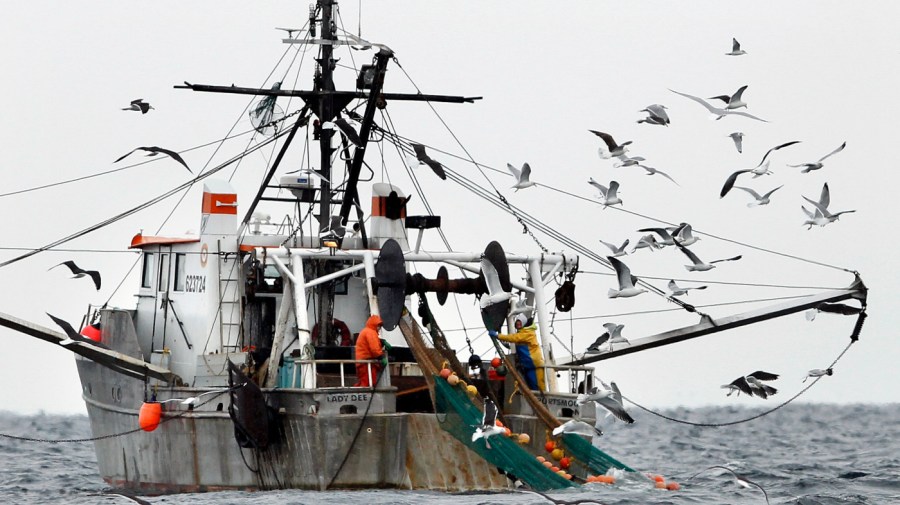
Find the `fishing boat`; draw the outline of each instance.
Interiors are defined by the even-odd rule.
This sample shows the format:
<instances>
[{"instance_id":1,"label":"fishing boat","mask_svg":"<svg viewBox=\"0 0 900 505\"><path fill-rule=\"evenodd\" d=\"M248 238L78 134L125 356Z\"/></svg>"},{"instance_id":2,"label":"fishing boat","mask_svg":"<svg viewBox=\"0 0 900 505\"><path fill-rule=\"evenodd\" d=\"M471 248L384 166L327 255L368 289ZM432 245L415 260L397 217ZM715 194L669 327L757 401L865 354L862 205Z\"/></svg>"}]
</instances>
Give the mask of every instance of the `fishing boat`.
<instances>
[{"instance_id":1,"label":"fishing boat","mask_svg":"<svg viewBox=\"0 0 900 505\"><path fill-rule=\"evenodd\" d=\"M0 324L74 352L102 479L115 489L152 493L278 489L422 489L442 491L506 490L522 483L540 491L575 486L610 471L634 472L625 459L577 434L549 435L567 419L598 420L577 398L596 384L595 363L803 311L833 309L847 299L865 307L866 287L857 275L850 285L743 313L714 317L672 295L663 298L698 322L595 349L554 354L554 342L570 339L556 319L575 307L576 279L588 262L608 269L619 262L543 223L507 199L497 187L478 185L443 159L450 157L394 129L385 110L397 103L469 107L481 97L391 92L388 70L397 61L392 48L337 29L334 0L317 0L304 27L285 30L284 43L315 52L310 87L291 89L284 80L257 87L186 82L175 86L187 92L257 97L248 111L257 141L227 161L202 171L173 191L202 186L195 202L198 233L184 236L133 235L127 247L140 253L139 280L134 307L90 306L75 335L2 313ZM422 237L441 235L443 220L467 219L465 198L486 200L534 241L529 252L512 252L501 237L485 234L481 250L425 250ZM515 319L532 321L540 341L542 383L531 389L518 354L485 334L514 333ZM266 146L274 150L261 181L245 204L225 174ZM466 323L497 355L483 360L466 333L464 344L445 327L447 302L474 306L475 319ZM433 213L416 185L416 177L436 177L462 192L453 216ZM372 315L380 316L387 363L356 357L354 343ZM473 437L487 404L496 405L506 432L489 438ZM347 78L339 78L338 51L353 51L369 58ZM410 189L390 176L391 172L413 174ZM567 252L551 252L537 236L559 242ZM645 281L633 280L651 291L662 292ZM288 153L303 151L300 164ZM856 330L857 335L866 312L860 311Z\"/></svg>"}]
</instances>

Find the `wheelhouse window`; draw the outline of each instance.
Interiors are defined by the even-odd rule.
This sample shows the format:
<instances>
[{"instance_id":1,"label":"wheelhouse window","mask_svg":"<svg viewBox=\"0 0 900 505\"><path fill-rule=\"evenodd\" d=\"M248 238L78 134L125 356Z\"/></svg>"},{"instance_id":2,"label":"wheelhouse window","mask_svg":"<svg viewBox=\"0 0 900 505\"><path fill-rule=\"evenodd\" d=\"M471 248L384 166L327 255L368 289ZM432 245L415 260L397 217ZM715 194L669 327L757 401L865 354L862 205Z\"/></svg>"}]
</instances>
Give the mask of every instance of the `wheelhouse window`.
<instances>
[{"instance_id":1,"label":"wheelhouse window","mask_svg":"<svg viewBox=\"0 0 900 505\"><path fill-rule=\"evenodd\" d=\"M174 282L174 291L185 291L186 274L185 270L186 260L186 253L176 253L175 256L174 273L175 277Z\"/></svg>"},{"instance_id":2,"label":"wheelhouse window","mask_svg":"<svg viewBox=\"0 0 900 505\"><path fill-rule=\"evenodd\" d=\"M151 288L153 279L154 267L154 254L149 252L145 252L143 258L143 265L141 287L144 288Z\"/></svg>"},{"instance_id":3,"label":"wheelhouse window","mask_svg":"<svg viewBox=\"0 0 900 505\"><path fill-rule=\"evenodd\" d=\"M159 274L158 291L162 292L167 290L168 284L168 272L169 268L168 261L168 254L160 254L159 265Z\"/></svg>"}]
</instances>

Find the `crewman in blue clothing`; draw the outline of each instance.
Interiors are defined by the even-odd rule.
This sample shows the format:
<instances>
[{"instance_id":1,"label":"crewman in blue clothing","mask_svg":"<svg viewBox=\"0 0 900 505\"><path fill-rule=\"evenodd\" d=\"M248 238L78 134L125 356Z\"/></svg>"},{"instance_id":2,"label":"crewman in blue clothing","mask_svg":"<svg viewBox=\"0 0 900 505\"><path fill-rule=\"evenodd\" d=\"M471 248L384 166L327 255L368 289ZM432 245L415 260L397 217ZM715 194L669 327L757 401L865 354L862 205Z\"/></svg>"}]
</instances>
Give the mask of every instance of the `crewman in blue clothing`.
<instances>
[{"instance_id":1,"label":"crewman in blue clothing","mask_svg":"<svg viewBox=\"0 0 900 505\"><path fill-rule=\"evenodd\" d=\"M500 334L492 330L488 332L490 337L515 344L518 367L530 389L535 390L544 390L545 383L544 379L543 358L536 334L537 326L522 314L516 316L514 325L517 333L508 335Z\"/></svg>"}]
</instances>

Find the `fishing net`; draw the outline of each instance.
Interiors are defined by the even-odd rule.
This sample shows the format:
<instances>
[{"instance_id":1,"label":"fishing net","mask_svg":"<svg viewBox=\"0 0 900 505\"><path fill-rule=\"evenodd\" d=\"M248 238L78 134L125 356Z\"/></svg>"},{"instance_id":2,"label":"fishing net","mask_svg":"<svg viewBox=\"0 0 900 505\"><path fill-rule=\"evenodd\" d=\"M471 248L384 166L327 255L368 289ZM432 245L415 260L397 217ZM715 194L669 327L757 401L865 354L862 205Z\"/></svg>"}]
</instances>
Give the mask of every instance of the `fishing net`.
<instances>
[{"instance_id":1,"label":"fishing net","mask_svg":"<svg viewBox=\"0 0 900 505\"><path fill-rule=\"evenodd\" d=\"M630 472L634 472L635 470L613 458L601 450L593 446L591 442L585 438L576 434L564 433L562 436L562 444L568 453L570 455L583 464L598 475L605 474L611 468L616 468Z\"/></svg>"},{"instance_id":2,"label":"fishing net","mask_svg":"<svg viewBox=\"0 0 900 505\"><path fill-rule=\"evenodd\" d=\"M437 419L441 427L470 449L513 479L517 478L532 488L540 491L562 489L576 485L555 473L536 460L534 456L525 450L510 438L502 435L489 437L490 450L483 439L471 441L476 426L482 425L483 414L480 408L474 404L467 392L460 385L452 386L443 379L434 378Z\"/></svg>"}]
</instances>

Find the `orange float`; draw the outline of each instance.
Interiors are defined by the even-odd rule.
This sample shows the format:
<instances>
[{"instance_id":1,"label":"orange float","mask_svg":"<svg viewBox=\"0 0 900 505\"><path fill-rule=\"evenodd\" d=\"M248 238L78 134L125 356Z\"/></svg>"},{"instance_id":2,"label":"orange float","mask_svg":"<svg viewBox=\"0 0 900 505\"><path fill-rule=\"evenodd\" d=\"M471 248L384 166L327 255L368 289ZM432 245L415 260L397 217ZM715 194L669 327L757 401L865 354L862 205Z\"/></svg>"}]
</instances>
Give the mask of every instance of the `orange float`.
<instances>
[{"instance_id":1,"label":"orange float","mask_svg":"<svg viewBox=\"0 0 900 505\"><path fill-rule=\"evenodd\" d=\"M658 489L666 489L666 483L657 481L654 486Z\"/></svg>"},{"instance_id":2,"label":"orange float","mask_svg":"<svg viewBox=\"0 0 900 505\"><path fill-rule=\"evenodd\" d=\"M676 491L680 490L680 485L676 482L669 482L665 488L671 491Z\"/></svg>"},{"instance_id":3,"label":"orange float","mask_svg":"<svg viewBox=\"0 0 900 505\"><path fill-rule=\"evenodd\" d=\"M566 457L562 457L559 461L560 461L560 467L564 469L568 469L570 465L571 462L570 458Z\"/></svg>"},{"instance_id":4,"label":"orange float","mask_svg":"<svg viewBox=\"0 0 900 505\"><path fill-rule=\"evenodd\" d=\"M451 374L447 377L447 381L449 385L454 386L458 384L459 382L459 377L455 374Z\"/></svg>"},{"instance_id":5,"label":"orange float","mask_svg":"<svg viewBox=\"0 0 900 505\"><path fill-rule=\"evenodd\" d=\"M500 366L502 362L500 358L498 357L494 357L490 362L492 367L496 368Z\"/></svg>"},{"instance_id":6,"label":"orange float","mask_svg":"<svg viewBox=\"0 0 900 505\"><path fill-rule=\"evenodd\" d=\"M555 448L556 447L555 442L551 441L547 441L544 447L547 452L552 452Z\"/></svg>"},{"instance_id":7,"label":"orange float","mask_svg":"<svg viewBox=\"0 0 900 505\"><path fill-rule=\"evenodd\" d=\"M449 378L452 372L449 368L443 368L439 373L440 376L445 380Z\"/></svg>"},{"instance_id":8,"label":"orange float","mask_svg":"<svg viewBox=\"0 0 900 505\"><path fill-rule=\"evenodd\" d=\"M162 409L160 403L156 402L144 402L139 411L139 425L142 430L149 432L154 431L158 426L160 422Z\"/></svg>"},{"instance_id":9,"label":"orange float","mask_svg":"<svg viewBox=\"0 0 900 505\"><path fill-rule=\"evenodd\" d=\"M564 452L561 448L556 448L551 451L551 456L554 460L559 461L564 457Z\"/></svg>"},{"instance_id":10,"label":"orange float","mask_svg":"<svg viewBox=\"0 0 900 505\"><path fill-rule=\"evenodd\" d=\"M530 441L530 436L526 433L520 433L518 436L518 441L519 443L524 445L529 443Z\"/></svg>"}]
</instances>

